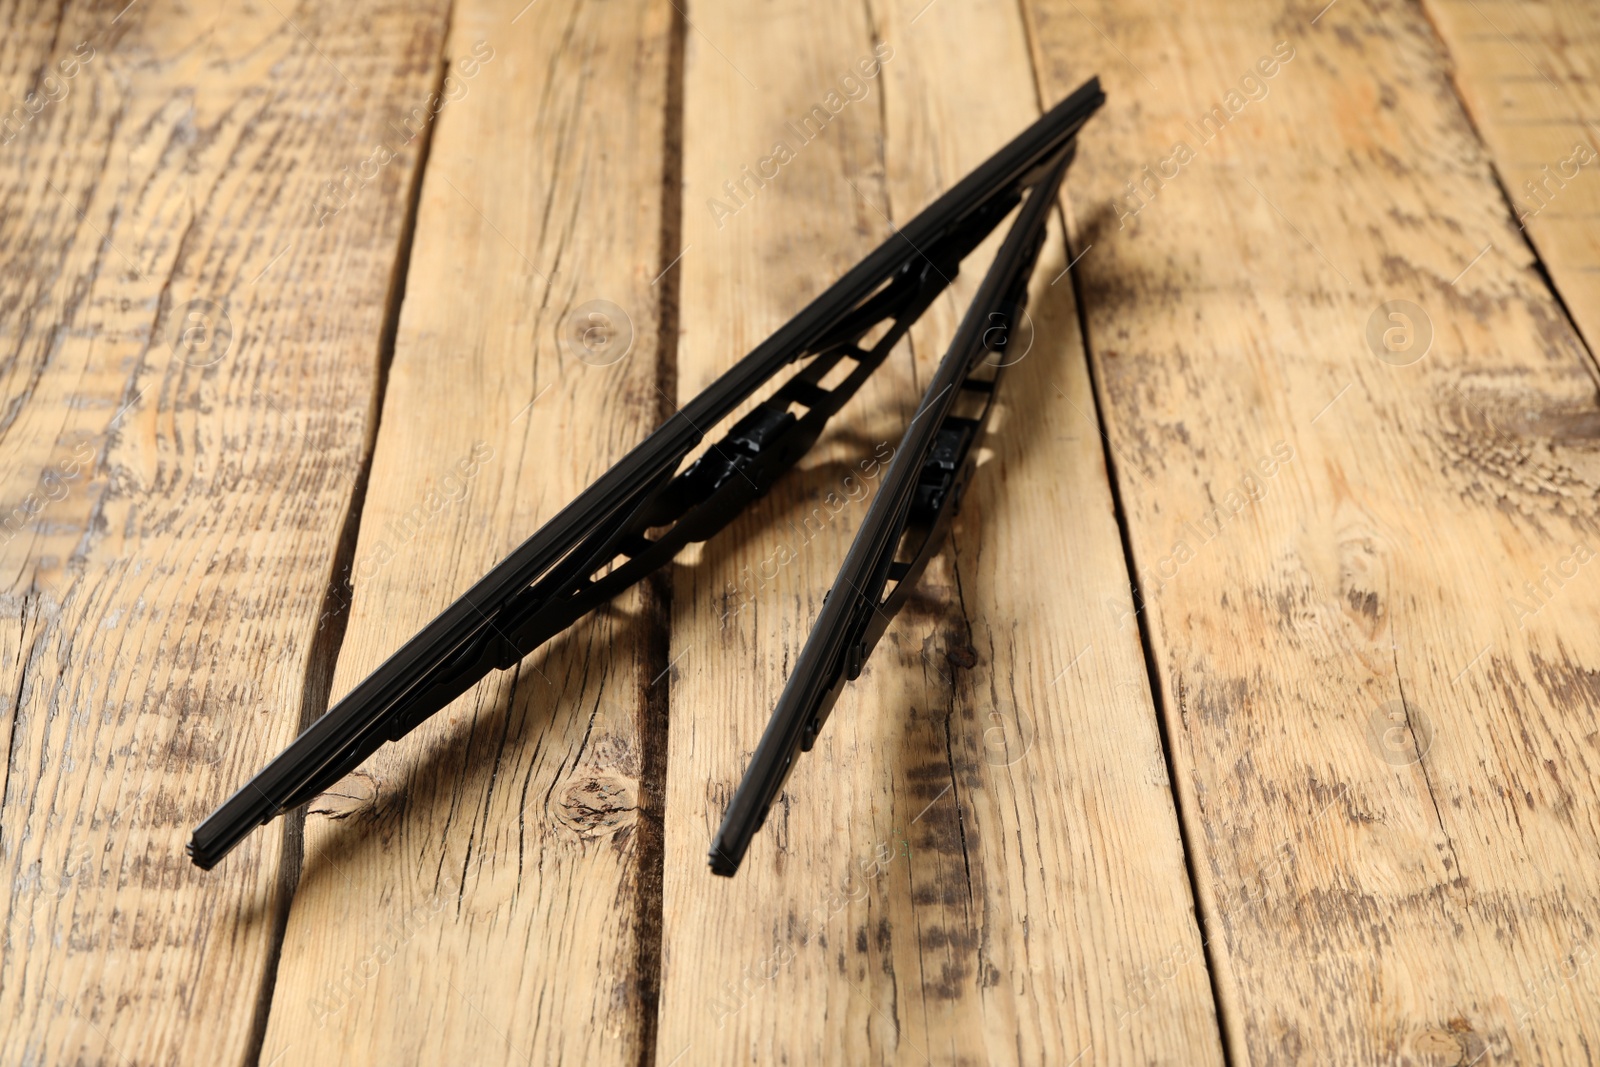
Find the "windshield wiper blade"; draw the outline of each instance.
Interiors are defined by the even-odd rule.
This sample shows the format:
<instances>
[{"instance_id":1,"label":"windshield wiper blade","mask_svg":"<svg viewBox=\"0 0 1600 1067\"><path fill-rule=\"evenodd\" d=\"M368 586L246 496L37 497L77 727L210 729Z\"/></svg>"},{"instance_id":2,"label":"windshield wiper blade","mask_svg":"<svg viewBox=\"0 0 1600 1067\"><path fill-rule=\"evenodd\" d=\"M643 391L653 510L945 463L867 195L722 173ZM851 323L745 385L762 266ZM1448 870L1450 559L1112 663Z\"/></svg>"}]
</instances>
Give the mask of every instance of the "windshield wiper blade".
<instances>
[{"instance_id":1,"label":"windshield wiper blade","mask_svg":"<svg viewBox=\"0 0 1600 1067\"><path fill-rule=\"evenodd\" d=\"M709 857L713 874L734 875L801 751L810 751L847 681L858 678L868 656L940 547L970 478L1006 360L1005 349L1026 303L1028 285L1045 238L1048 215L1077 145L1069 141L1032 189L959 325L900 444L839 571L714 840ZM966 416L955 413L961 405L978 409Z\"/></svg>"},{"instance_id":2,"label":"windshield wiper blade","mask_svg":"<svg viewBox=\"0 0 1600 1067\"><path fill-rule=\"evenodd\" d=\"M373 671L195 829L187 849L196 866L210 870L253 829L326 791L388 741L398 740L495 669L507 669L587 612L611 599L671 559L684 545L711 537L764 492L815 443L828 419L854 394L950 281L964 259L1012 210L1071 145L1079 129L1105 98L1092 78L909 222L646 438ZM806 364L680 472L679 468L704 439L706 430L730 415L789 364L808 359ZM825 390L820 383L846 359L854 364L843 381ZM866 348L862 339L887 322L888 328Z\"/></svg>"}]
</instances>

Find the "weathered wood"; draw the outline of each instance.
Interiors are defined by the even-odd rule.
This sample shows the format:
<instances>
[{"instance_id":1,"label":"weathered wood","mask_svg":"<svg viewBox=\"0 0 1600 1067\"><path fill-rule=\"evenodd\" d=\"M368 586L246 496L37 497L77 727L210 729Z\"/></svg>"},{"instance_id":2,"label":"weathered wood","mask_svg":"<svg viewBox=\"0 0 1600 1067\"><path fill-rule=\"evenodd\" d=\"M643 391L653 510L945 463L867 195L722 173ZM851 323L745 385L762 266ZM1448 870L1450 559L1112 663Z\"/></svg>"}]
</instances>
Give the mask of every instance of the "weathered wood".
<instances>
[{"instance_id":1,"label":"weathered wood","mask_svg":"<svg viewBox=\"0 0 1600 1067\"><path fill-rule=\"evenodd\" d=\"M1594 572L1597 410L1592 368L1579 338L1526 255L1475 255L1487 244L1515 251L1521 238L1448 75L1448 58L1419 8L1380 2L1201 4L1153 12L1108 2L1029 2L1047 98L1097 69L1109 82L1105 120L1089 127L1073 187L1090 345L1165 708L1231 1057L1236 1063L1554 1063L1592 1060L1597 998L1589 971L1600 914L1596 837Z\"/></svg>"},{"instance_id":2,"label":"weathered wood","mask_svg":"<svg viewBox=\"0 0 1600 1067\"><path fill-rule=\"evenodd\" d=\"M1600 343L1600 70L1600 12L1593 4L1556 0L1512 4L1495 0L1427 0L1424 5L1452 56L1455 83L1487 147L1512 209L1536 249L1591 351ZM1487 253L1526 259L1521 242L1502 247L1486 240Z\"/></svg>"},{"instance_id":3,"label":"weathered wood","mask_svg":"<svg viewBox=\"0 0 1600 1067\"><path fill-rule=\"evenodd\" d=\"M97 10L17 2L0 19L0 389L0 1063L553 1062L1218 1062L1560 1063L1593 1060L1600 870L1595 861L1597 403L1600 117L1593 70L1597 15L1568 0L1348 0L1161 8L1099 0L1028 0L1019 12L921 0L842 5L471 0L416 11L307 2L208 12L148 2ZM802 467L720 537L368 762L299 820L278 821L203 876L182 855L189 829L324 707L647 431L978 160L1092 72L1109 88L1068 182L1069 242L1053 233L1035 280L1029 353L1009 372L989 447L951 541L795 773L737 880L712 879L703 855L884 466L990 254L984 249ZM678 76L687 94L682 233L670 189ZM784 139L776 177L750 178Z\"/></svg>"},{"instance_id":4,"label":"weathered wood","mask_svg":"<svg viewBox=\"0 0 1600 1067\"><path fill-rule=\"evenodd\" d=\"M616 4L470 0L455 5L442 110L423 186L412 262L353 568L350 619L332 690L340 695L654 427L662 415L657 375L666 102L672 6L653 0ZM660 897L645 884L660 861L638 811L651 738L645 713L664 621L638 593L588 617L509 673L495 674L399 744L387 747L308 810L304 872L291 911L262 1061L296 1062L638 1063L653 1023L654 930ZM611 300L631 322L631 342L582 310L593 300ZM588 348L567 346L575 331L593 330Z\"/></svg>"},{"instance_id":5,"label":"weathered wood","mask_svg":"<svg viewBox=\"0 0 1600 1067\"><path fill-rule=\"evenodd\" d=\"M296 732L323 597L355 480L367 452L383 335L419 152L413 142L362 189L358 205L319 226L316 205L328 182L433 82L445 5L288 4L195 11L160 3L95 5L17 4L1 15L0 81L23 110L0 118L0 289L0 690L6 767L0 839L0 1063L242 1063L251 1057L286 899L282 824L254 836L219 870L202 875L183 854L192 825Z\"/></svg>"},{"instance_id":6,"label":"weathered wood","mask_svg":"<svg viewBox=\"0 0 1600 1067\"><path fill-rule=\"evenodd\" d=\"M1136 628L1104 607L1128 591L1070 286L1048 284L1066 265L1058 240L1047 248L1036 289L1033 350L1009 374L991 451L959 518L954 539L835 710L817 747L802 758L735 880L712 880L705 870L706 849L892 450L985 267L996 236L795 473L675 576L661 1029L656 1062L969 1062L1218 1061L1221 1049L1203 962L1185 968L1159 1003L1135 1004L1143 965L1168 953L1202 954ZM686 61L685 205L679 399L690 396L887 234L1038 115L1022 23L1014 12L914 3L880 7L695 5ZM746 178L779 138L794 154L760 189ZM815 103L836 113L804 142L797 130ZM736 201L722 183L746 183Z\"/></svg>"}]
</instances>

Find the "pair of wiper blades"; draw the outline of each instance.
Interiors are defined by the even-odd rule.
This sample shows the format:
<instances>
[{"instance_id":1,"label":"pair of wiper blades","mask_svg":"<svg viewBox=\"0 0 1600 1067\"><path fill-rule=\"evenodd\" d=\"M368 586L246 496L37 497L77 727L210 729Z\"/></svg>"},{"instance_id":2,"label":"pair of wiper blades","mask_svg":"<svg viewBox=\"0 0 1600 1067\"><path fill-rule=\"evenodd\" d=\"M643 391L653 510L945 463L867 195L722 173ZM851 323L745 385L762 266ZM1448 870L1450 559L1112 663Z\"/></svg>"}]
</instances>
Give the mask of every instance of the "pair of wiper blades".
<instances>
[{"instance_id":1,"label":"pair of wiper blades","mask_svg":"<svg viewBox=\"0 0 1600 1067\"><path fill-rule=\"evenodd\" d=\"M707 540L763 494L811 448L827 422L867 379L958 272L960 263L1021 203L1017 217L989 268L896 451L710 849L711 869L722 876L734 874L800 752L810 750L846 682L854 679L942 541L967 483L1004 364L1005 347L1024 305L1048 219L1083 124L1105 101L1097 79L1092 78L903 227L637 446L384 662L196 828L187 849L195 864L209 870L255 827L325 792L387 741L398 740L494 670L509 669L550 638L672 559L685 544ZM710 426L722 421L788 364L810 360L686 468L677 470ZM820 384L845 359L854 364L831 389Z\"/></svg>"}]
</instances>

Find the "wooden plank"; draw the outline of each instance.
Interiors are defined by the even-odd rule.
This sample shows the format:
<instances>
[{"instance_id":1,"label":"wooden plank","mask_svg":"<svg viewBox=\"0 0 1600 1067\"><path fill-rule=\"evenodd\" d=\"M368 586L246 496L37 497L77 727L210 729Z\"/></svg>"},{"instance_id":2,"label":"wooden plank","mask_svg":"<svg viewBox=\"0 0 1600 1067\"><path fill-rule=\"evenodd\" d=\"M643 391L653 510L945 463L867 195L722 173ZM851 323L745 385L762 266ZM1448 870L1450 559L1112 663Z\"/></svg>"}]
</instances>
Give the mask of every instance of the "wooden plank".
<instances>
[{"instance_id":1,"label":"wooden plank","mask_svg":"<svg viewBox=\"0 0 1600 1067\"><path fill-rule=\"evenodd\" d=\"M1488 149L1513 209L1592 352L1600 341L1600 12L1591 4L1552 0L1512 4L1481 0L1429 0L1423 5L1451 53L1455 83ZM1516 244L1489 252L1524 259L1527 251Z\"/></svg>"},{"instance_id":2,"label":"wooden plank","mask_svg":"<svg viewBox=\"0 0 1600 1067\"><path fill-rule=\"evenodd\" d=\"M1221 1049L1136 627L1105 606L1126 603L1128 589L1069 284L1048 285L1066 263L1054 238L1039 272L1035 346L1005 382L998 434L945 553L837 707L818 746L798 765L736 879L712 880L704 865L710 840L893 448L994 247L976 254L956 284L791 477L674 575L671 720L659 1063L780 1062L1218 1062ZM695 6L687 44L684 149L685 217L679 399L692 395L892 230L1038 115L1021 19L1007 11L908 5ZM1138 1003L1142 966L1165 955L1189 961L1158 1002ZM793 155L759 188L748 178L784 139ZM816 103L834 114L803 138L796 131ZM746 183L736 201L723 183Z\"/></svg>"},{"instance_id":3,"label":"wooden plank","mask_svg":"<svg viewBox=\"0 0 1600 1067\"><path fill-rule=\"evenodd\" d=\"M1485 244L1516 250L1520 236L1449 79L1447 56L1418 8L1347 0L1334 5L1210 2L1152 13L1109 2L1029 2L1045 96L1055 96L1094 70L1108 79L1107 114L1087 131L1073 190L1090 347L1161 689L1231 1057L1235 1063L1550 1063L1592 1060L1596 988L1590 973L1600 896L1595 862L1595 597L1596 395L1586 350L1526 255L1475 256Z\"/></svg>"},{"instance_id":4,"label":"wooden plank","mask_svg":"<svg viewBox=\"0 0 1600 1067\"><path fill-rule=\"evenodd\" d=\"M325 590L355 481L367 453L380 352L421 142L409 144L361 190L359 205L318 226L317 202L360 146L376 142L400 107L427 94L438 55L444 5L270 4L199 13L176 7L23 3L9 9L0 50L0 80L26 112L0 116L0 397L0 603L6 766L0 822L0 1061L8 1063L240 1063L252 1058L286 899L283 824L255 836L220 870L203 875L183 850L194 823L296 732Z\"/></svg>"},{"instance_id":5,"label":"wooden plank","mask_svg":"<svg viewBox=\"0 0 1600 1067\"><path fill-rule=\"evenodd\" d=\"M448 47L450 80L424 182L410 276L355 558L350 622L332 688L341 695L662 419L657 386L665 123L672 7L656 0L611 4L475 0L456 4ZM388 747L309 808L304 872L291 912L262 1061L366 1063L638 1063L651 1031L657 894L647 884L660 859L640 810L652 745L647 686L659 669L665 619L637 593L582 621L513 671L494 675L399 744ZM593 300L610 300L631 322L631 347L621 332L579 350L567 346Z\"/></svg>"}]
</instances>

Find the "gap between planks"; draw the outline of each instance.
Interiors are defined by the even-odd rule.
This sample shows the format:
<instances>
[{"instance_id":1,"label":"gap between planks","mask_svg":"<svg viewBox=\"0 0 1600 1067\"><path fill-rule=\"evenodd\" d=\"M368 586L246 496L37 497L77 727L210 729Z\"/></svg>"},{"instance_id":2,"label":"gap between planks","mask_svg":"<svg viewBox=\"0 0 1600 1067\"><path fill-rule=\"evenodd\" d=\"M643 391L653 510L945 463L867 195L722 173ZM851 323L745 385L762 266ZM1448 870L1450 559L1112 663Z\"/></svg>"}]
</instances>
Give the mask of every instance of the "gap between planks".
<instances>
[{"instance_id":1,"label":"gap between planks","mask_svg":"<svg viewBox=\"0 0 1600 1067\"><path fill-rule=\"evenodd\" d=\"M382 419L387 384L394 356L400 313L405 297L424 175L427 170L436 123L428 122L421 135L417 163L412 170L380 336L368 430L322 602L320 618L328 623L315 634L308 652L298 729L302 731L328 711L335 668L348 624L349 612L330 610L335 604L348 603L352 595L351 579L365 499ZM302 870L306 805L302 805L284 814L280 884L264 975L252 1020L244 1061L247 1067L260 1067L269 1019L277 988L277 977L290 913ZM454 19L454 0L446 8L431 92L441 94L449 65L449 30Z\"/></svg>"},{"instance_id":2,"label":"gap between planks","mask_svg":"<svg viewBox=\"0 0 1600 1067\"><path fill-rule=\"evenodd\" d=\"M639 891L635 902L637 937L633 980L637 984L642 1014L638 1067L656 1067L664 913L665 815L672 678L670 652L673 583L669 572L663 568L645 578L644 611L649 623L644 676L651 678L639 702L638 734L641 747L638 801ZM659 289L656 391L660 402L657 417L662 424L675 413L679 319L680 272L673 269L683 255L682 246L682 186L684 78L687 14L674 3L668 34L667 81L663 130L663 172L659 258L662 265L654 287Z\"/></svg>"},{"instance_id":3,"label":"gap between planks","mask_svg":"<svg viewBox=\"0 0 1600 1067\"><path fill-rule=\"evenodd\" d=\"M1149 621L1132 548L1130 526L1124 502L1118 465L1105 432L1105 399L1093 356L1094 350L1088 324L1087 292L1073 268L1094 245L1081 248L1068 188L1064 182L1055 208L1065 243L1067 266L1062 273L1069 274L1082 350L1112 505L1113 517L1135 608L1135 621L1163 760L1172 794L1179 839L1196 927L1200 937L1207 978L1220 1037L1219 1046L1223 1067L1233 1067L1233 1052L1226 1035L1239 1022L1232 1017L1219 986L1218 962L1205 909L1197 905L1203 899L1198 854L1191 839L1190 819L1197 814L1186 809L1184 793L1176 787L1179 777L1160 673L1154 657ZM1040 67L1040 46L1029 0L1016 0L1038 107L1041 114L1056 102L1045 98L1045 76Z\"/></svg>"},{"instance_id":4,"label":"gap between planks","mask_svg":"<svg viewBox=\"0 0 1600 1067\"><path fill-rule=\"evenodd\" d=\"M634 980L640 984L644 1012L640 1067L657 1064L656 1035L660 988L664 807L671 678L668 667L672 583L660 572L647 579L647 614L651 621L648 677L656 678L639 700L640 734L646 745L640 789L642 839L640 879L646 890L637 902L642 932ZM677 381L679 274L675 269L682 257L682 135L686 15L674 4L668 65L659 284L660 316L657 379L663 419L672 413ZM428 125L413 174L381 338L370 429L336 553L326 601L335 598L335 585L353 562L364 499L377 439L400 311L404 298L422 184L428 165L435 124ZM304 808L288 815L284 844L283 889L264 981L252 1026L247 1062L259 1067L287 920L299 875ZM1151 657L1150 636L1132 553L1115 457L1102 441L1101 452L1108 474L1121 546L1136 601L1139 635L1169 779L1177 781L1158 670ZM301 729L326 712L347 616L340 611L329 628L318 634L308 658L300 723ZM1203 909L1194 911L1206 958L1214 1005L1225 1031L1232 1028L1216 990L1216 969ZM1181 794L1173 790L1191 895L1201 899ZM1031 19L1026 4L1018 1L1028 42L1031 73L1041 108L1045 106ZM1090 345L1083 288L1074 273L1072 283L1077 304L1079 334L1088 355ZM434 91L440 90L447 67L453 4L442 33ZM1103 397L1092 359L1087 359L1098 428L1104 426ZM1074 263L1079 252L1062 205L1055 208ZM1228 1042L1223 1041L1224 1062L1230 1062Z\"/></svg>"},{"instance_id":5,"label":"gap between planks","mask_svg":"<svg viewBox=\"0 0 1600 1067\"><path fill-rule=\"evenodd\" d=\"M643 1013L639 1067L655 1067L660 985L665 794L670 696L669 656L671 582L663 572L647 577L645 612L650 622L647 675L667 684L651 684L641 696L639 729L643 747L640 787L640 883L643 889L636 904L641 938L637 949L634 980L638 985ZM662 201L660 296L656 387L662 399L657 417L664 422L675 410L679 283L673 268L681 258L682 222L682 133L686 15L675 4L669 42ZM380 343L370 430L333 563L324 609L342 594L347 604L352 594L348 581L354 557L405 293L423 180L427 171L435 124L428 123L414 168ZM277 990L277 970L303 857L304 806L285 816L280 905L274 917L267 967L253 1019L245 1062L250 1067L261 1067L269 1015ZM348 621L348 613L323 611L331 626L318 632L308 657L299 727L303 730L328 710L333 676ZM454 13L453 2L445 14L433 91L439 93L449 66L448 50Z\"/></svg>"},{"instance_id":6,"label":"gap between planks","mask_svg":"<svg viewBox=\"0 0 1600 1067\"><path fill-rule=\"evenodd\" d=\"M1515 224L1524 246L1531 258L1536 272L1586 354L1590 371L1600 389L1600 364L1594 348L1595 340L1584 333L1549 269L1544 256L1517 210L1507 176L1461 86L1463 66L1454 54L1433 10L1425 0L1417 0L1418 6L1445 59L1446 78L1452 94L1482 152L1495 186L1505 206L1511 222Z\"/></svg>"},{"instance_id":7,"label":"gap between planks","mask_svg":"<svg viewBox=\"0 0 1600 1067\"><path fill-rule=\"evenodd\" d=\"M638 902L647 936L639 946L636 978L645 990L645 1039L641 1046L641 1065L656 1063L655 1033L659 991L662 851L660 842L671 676L650 687L640 700L641 734L648 744L640 802L652 842L642 850L640 875L649 889ZM665 415L675 392L679 287L675 270L682 239L681 146L685 15L674 5L669 66L665 154L667 163L662 191L660 331L657 377ZM371 425L333 566L333 582L352 561L364 494L380 422L385 387L408 270L421 186L433 131L430 123L412 178L380 347ZM1136 600L1138 627L1165 759L1172 781L1178 781L1159 670L1152 658L1150 633L1128 531L1120 474L1115 455L1102 443L1123 553ZM248 1062L259 1062L267 1014L274 994L276 966L299 863L301 812L295 812L284 840L283 893L249 1047ZM318 635L308 656L301 727L326 711L332 670L343 636L344 618L341 612L331 627ZM656 574L649 583L651 632L649 678L666 669L671 584ZM1592 370L1600 371L1590 339L1580 330L1535 241L1524 228L1520 231L1539 276L1587 351ZM1517 216L1500 166L1460 90L1459 72L1452 67L1448 83L1484 154L1512 222ZM1216 988L1216 968L1203 909L1196 909L1216 1011L1225 1031L1236 1029ZM1182 791L1173 791L1193 899L1201 898ZM1087 353L1090 349L1085 293L1075 274L1072 281L1078 305L1079 332ZM1088 360L1097 424L1104 426L1102 385L1092 359ZM1036 89L1040 87L1038 60L1027 5L1022 4ZM1426 5L1419 5L1447 59L1451 51ZM443 78L449 14L434 90ZM1078 245L1067 231L1073 257ZM1226 1062L1231 1045L1221 1043ZM1066 216L1057 208L1065 230Z\"/></svg>"},{"instance_id":8,"label":"gap between planks","mask_svg":"<svg viewBox=\"0 0 1600 1067\"><path fill-rule=\"evenodd\" d=\"M1169 783L1180 782L1160 672L1155 660L1144 595L1134 557L1118 465L1104 433L1106 403L1094 360L1085 302L1088 297L1075 273L1071 278L1084 357L1107 476L1118 534L1135 610L1134 614L1164 763ZM1238 1023L1229 1012L1219 986L1218 962L1212 942L1213 934L1204 908L1197 906L1192 911L1201 942L1213 1007L1224 1039L1219 1042L1224 1067L1232 1067L1234 1059L1226 1034ZM1191 899L1198 903L1203 897L1198 866L1199 856L1192 841L1189 818L1202 825L1198 813L1189 810L1182 791L1173 787L1172 794L1178 832ZM1089 250L1079 250L1063 213L1062 222L1070 264ZM1029 50L1037 78L1037 60Z\"/></svg>"}]
</instances>

